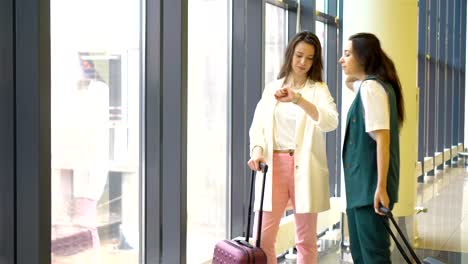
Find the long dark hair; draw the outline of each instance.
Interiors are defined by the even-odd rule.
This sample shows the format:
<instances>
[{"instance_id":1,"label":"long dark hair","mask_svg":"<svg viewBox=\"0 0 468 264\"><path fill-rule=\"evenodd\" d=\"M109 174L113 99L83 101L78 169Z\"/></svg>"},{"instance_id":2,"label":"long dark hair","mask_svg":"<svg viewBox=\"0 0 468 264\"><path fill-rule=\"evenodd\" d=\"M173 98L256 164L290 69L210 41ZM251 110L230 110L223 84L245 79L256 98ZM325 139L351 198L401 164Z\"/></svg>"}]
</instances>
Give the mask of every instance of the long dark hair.
<instances>
[{"instance_id":1,"label":"long dark hair","mask_svg":"<svg viewBox=\"0 0 468 264\"><path fill-rule=\"evenodd\" d=\"M352 51L357 60L363 67L366 74L375 76L383 81L391 84L393 88L396 98L397 104L399 127L403 124L405 117L404 102L401 85L395 66L393 62L382 49L378 38L374 35L370 33L358 33L348 38L352 43Z\"/></svg>"},{"instance_id":2,"label":"long dark hair","mask_svg":"<svg viewBox=\"0 0 468 264\"><path fill-rule=\"evenodd\" d=\"M313 46L315 51L313 59L313 63L307 74L309 79L316 81L322 82L323 78L322 77L323 66L322 59L322 53L321 46L320 42L318 38L314 33L307 31L302 31L304 32L297 33L290 41L287 47L284 57L284 61L281 67L281 69L278 75L278 79L288 76L291 71L291 65L294 54L295 48L299 42L304 41L304 42Z\"/></svg>"}]
</instances>

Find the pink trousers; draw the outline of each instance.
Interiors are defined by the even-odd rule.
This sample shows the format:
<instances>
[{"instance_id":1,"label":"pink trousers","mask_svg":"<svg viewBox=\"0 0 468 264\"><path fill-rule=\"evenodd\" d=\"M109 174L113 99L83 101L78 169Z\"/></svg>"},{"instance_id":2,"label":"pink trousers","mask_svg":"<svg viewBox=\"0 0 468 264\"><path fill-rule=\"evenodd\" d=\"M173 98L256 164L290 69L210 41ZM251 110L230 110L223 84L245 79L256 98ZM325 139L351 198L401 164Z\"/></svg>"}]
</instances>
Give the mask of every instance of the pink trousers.
<instances>
[{"instance_id":1,"label":"pink trousers","mask_svg":"<svg viewBox=\"0 0 468 264\"><path fill-rule=\"evenodd\" d=\"M268 264L277 264L275 248L276 239L279 228L279 224L288 203L290 199L294 210L295 210L294 175L294 157L288 153L273 153L273 162L274 164L272 174L273 179L272 186L272 212L264 211L262 223L261 248L266 252ZM298 252L297 259L297 264L313 264L317 263L317 213L304 213L300 214L294 213L296 230L295 231L295 237L296 247ZM254 225L254 241L256 241L256 235L258 216L256 211Z\"/></svg>"}]
</instances>

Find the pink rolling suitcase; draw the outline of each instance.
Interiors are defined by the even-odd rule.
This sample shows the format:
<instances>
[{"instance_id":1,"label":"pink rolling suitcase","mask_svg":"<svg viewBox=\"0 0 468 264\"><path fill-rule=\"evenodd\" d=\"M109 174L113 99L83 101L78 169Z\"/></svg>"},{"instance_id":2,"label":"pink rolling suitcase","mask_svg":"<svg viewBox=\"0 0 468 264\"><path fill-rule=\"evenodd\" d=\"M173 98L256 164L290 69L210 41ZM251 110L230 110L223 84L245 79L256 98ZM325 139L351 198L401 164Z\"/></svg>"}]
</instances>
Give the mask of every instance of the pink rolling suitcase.
<instances>
[{"instance_id":1,"label":"pink rolling suitcase","mask_svg":"<svg viewBox=\"0 0 468 264\"><path fill-rule=\"evenodd\" d=\"M267 260L265 253L260 247L263 206L264 195L266 175L268 168L267 164L261 163L260 165L263 172L263 178L259 216L259 220L257 232L257 238L255 246L251 245L248 241L250 234L250 223L252 208L252 199L254 187L254 183L255 171L252 171L248 215L246 234L245 240L222 240L216 244L213 255L212 264L245 264L249 263L266 264Z\"/></svg>"}]
</instances>

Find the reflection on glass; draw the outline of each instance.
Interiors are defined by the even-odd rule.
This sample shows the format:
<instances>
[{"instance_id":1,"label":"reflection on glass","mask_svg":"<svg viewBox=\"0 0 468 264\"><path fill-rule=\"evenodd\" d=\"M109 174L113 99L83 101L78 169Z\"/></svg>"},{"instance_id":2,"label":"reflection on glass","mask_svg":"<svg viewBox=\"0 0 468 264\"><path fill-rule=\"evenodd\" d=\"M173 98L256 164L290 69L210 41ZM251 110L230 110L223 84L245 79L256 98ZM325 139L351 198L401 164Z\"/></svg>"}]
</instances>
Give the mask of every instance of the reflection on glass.
<instances>
[{"instance_id":1,"label":"reflection on glass","mask_svg":"<svg viewBox=\"0 0 468 264\"><path fill-rule=\"evenodd\" d=\"M52 176L51 255L52 263L139 263L139 230L140 226L139 181L139 66L140 6L138 1L78 0L65 1L51 0L51 61L52 83L51 92Z\"/></svg>"},{"instance_id":2,"label":"reflection on glass","mask_svg":"<svg viewBox=\"0 0 468 264\"><path fill-rule=\"evenodd\" d=\"M265 19L265 84L277 79L278 74L283 60L283 56L286 45L286 25L285 21L286 19L285 10L276 6L270 4L266 4Z\"/></svg>"},{"instance_id":3,"label":"reflection on glass","mask_svg":"<svg viewBox=\"0 0 468 264\"><path fill-rule=\"evenodd\" d=\"M322 48L322 53L324 65L324 69L327 69L327 58L326 56L327 52L326 47L327 49L326 36L326 24L322 23L323 22L316 21L316 29L315 27L317 37L319 38ZM325 75L326 75L327 71L326 70L324 71ZM325 80L327 79L326 76L325 77L324 75Z\"/></svg>"},{"instance_id":4,"label":"reflection on glass","mask_svg":"<svg viewBox=\"0 0 468 264\"><path fill-rule=\"evenodd\" d=\"M322 13L326 13L327 12L326 7L327 6L326 1L328 0L317 0L316 3L316 10L322 12Z\"/></svg>"},{"instance_id":5,"label":"reflection on glass","mask_svg":"<svg viewBox=\"0 0 468 264\"><path fill-rule=\"evenodd\" d=\"M204 263L211 260L213 249L217 241L226 238L227 222L227 185L227 164L227 120L228 64L228 1L192 0L188 2L188 115L187 178L187 204L188 208L187 231L187 263Z\"/></svg>"},{"instance_id":6,"label":"reflection on glass","mask_svg":"<svg viewBox=\"0 0 468 264\"><path fill-rule=\"evenodd\" d=\"M326 40L326 25L322 22L316 21L316 34L319 39L322 46L322 50L325 46L326 48L325 38Z\"/></svg>"}]
</instances>

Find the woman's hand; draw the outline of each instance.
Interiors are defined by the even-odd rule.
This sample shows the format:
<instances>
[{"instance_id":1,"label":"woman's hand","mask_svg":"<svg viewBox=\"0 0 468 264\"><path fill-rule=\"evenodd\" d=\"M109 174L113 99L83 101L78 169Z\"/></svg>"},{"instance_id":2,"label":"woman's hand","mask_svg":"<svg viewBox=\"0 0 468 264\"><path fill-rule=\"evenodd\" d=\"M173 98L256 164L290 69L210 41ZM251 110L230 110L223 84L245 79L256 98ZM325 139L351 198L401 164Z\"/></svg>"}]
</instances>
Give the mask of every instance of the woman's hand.
<instances>
[{"instance_id":1,"label":"woman's hand","mask_svg":"<svg viewBox=\"0 0 468 264\"><path fill-rule=\"evenodd\" d=\"M382 206L389 209L389 199L388 194L386 189L381 188L377 188L375 193L374 200L374 209L377 214L382 215L386 215L382 213L379 211L380 206Z\"/></svg>"},{"instance_id":2,"label":"woman's hand","mask_svg":"<svg viewBox=\"0 0 468 264\"><path fill-rule=\"evenodd\" d=\"M250 168L251 169L256 171L260 171L261 169L259 163L260 165L260 162L266 163L263 155L263 151L262 147L258 146L257 146L253 148L251 157L247 164Z\"/></svg>"},{"instance_id":3,"label":"woman's hand","mask_svg":"<svg viewBox=\"0 0 468 264\"><path fill-rule=\"evenodd\" d=\"M284 85L282 88L277 90L274 95L276 100L280 101L281 102L292 102L293 99L296 93L291 89L290 85Z\"/></svg>"}]
</instances>

